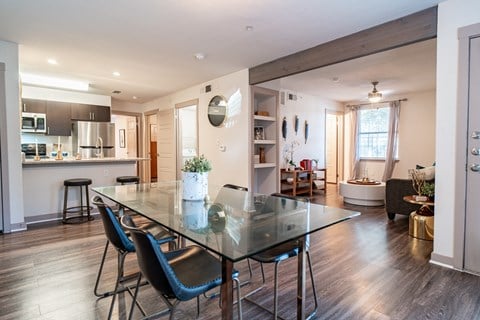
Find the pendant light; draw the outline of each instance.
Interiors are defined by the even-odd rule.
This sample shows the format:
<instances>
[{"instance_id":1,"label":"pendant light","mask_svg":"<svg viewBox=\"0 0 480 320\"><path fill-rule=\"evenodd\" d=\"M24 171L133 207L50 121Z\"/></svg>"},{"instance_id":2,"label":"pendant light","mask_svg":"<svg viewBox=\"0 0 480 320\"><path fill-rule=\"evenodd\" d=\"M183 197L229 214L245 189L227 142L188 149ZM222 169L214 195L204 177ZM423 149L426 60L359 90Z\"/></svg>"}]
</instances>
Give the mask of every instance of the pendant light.
<instances>
[{"instance_id":1,"label":"pendant light","mask_svg":"<svg viewBox=\"0 0 480 320\"><path fill-rule=\"evenodd\" d=\"M379 102L382 98L382 93L378 92L376 88L376 84L377 86L379 82L378 81L374 81L372 82L373 88L372 92L368 93L368 98L371 103L375 103Z\"/></svg>"}]
</instances>

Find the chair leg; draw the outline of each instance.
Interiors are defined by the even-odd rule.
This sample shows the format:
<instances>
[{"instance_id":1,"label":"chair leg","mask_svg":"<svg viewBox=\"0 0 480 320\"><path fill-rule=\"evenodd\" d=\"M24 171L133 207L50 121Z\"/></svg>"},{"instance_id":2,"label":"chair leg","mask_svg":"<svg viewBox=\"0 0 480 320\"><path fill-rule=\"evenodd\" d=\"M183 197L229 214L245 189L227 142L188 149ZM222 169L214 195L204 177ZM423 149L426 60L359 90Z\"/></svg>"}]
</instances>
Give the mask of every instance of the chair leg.
<instances>
[{"instance_id":1,"label":"chair leg","mask_svg":"<svg viewBox=\"0 0 480 320\"><path fill-rule=\"evenodd\" d=\"M136 303L137 299L137 297L140 286L142 274L140 273L139 273L136 285L134 294L133 299L130 310L128 317L128 320L131 320L133 313L134 307Z\"/></svg>"},{"instance_id":2,"label":"chair leg","mask_svg":"<svg viewBox=\"0 0 480 320\"><path fill-rule=\"evenodd\" d=\"M314 315L316 315L318 308L318 300L316 290L315 283L312 266L311 259L309 251L306 251L310 274L311 281L313 294L314 298L314 303L315 307L314 309L307 318L307 319L311 319Z\"/></svg>"},{"instance_id":3,"label":"chair leg","mask_svg":"<svg viewBox=\"0 0 480 320\"><path fill-rule=\"evenodd\" d=\"M275 263L274 272L274 319L276 320L278 315L278 266L280 263L281 262L277 262ZM262 270L263 272L263 269Z\"/></svg>"},{"instance_id":4,"label":"chair leg","mask_svg":"<svg viewBox=\"0 0 480 320\"><path fill-rule=\"evenodd\" d=\"M125 259L127 253L120 253L119 251L118 261L119 259L118 265L117 278L115 286L109 311L108 318L106 319L111 319L111 314L112 316L113 309L118 291L118 288L120 283L123 276L124 263Z\"/></svg>"},{"instance_id":5,"label":"chair leg","mask_svg":"<svg viewBox=\"0 0 480 320\"><path fill-rule=\"evenodd\" d=\"M98 286L100 281L101 275L103 271L103 267L105 262L109 244L109 242L107 239L103 255L101 261L100 267L98 272L96 281L94 289L94 294L98 297L106 297L112 294L112 292L108 292L98 293Z\"/></svg>"},{"instance_id":6,"label":"chair leg","mask_svg":"<svg viewBox=\"0 0 480 320\"><path fill-rule=\"evenodd\" d=\"M243 319L242 310L242 304L241 289L240 291L241 286L240 282L238 278L233 278L233 282L234 280L236 284L237 298L238 319L241 320Z\"/></svg>"}]
</instances>

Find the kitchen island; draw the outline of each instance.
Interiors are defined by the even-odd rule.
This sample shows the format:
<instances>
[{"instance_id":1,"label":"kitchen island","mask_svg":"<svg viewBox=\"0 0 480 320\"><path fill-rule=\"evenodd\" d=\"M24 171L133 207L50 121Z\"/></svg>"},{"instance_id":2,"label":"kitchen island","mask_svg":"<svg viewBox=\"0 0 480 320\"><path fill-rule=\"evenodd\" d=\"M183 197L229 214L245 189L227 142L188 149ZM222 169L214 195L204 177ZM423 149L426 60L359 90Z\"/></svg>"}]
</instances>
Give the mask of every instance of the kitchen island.
<instances>
[{"instance_id":1,"label":"kitchen island","mask_svg":"<svg viewBox=\"0 0 480 320\"><path fill-rule=\"evenodd\" d=\"M26 224L44 221L61 219L63 207L63 200L64 190L63 181L67 179L76 178L87 178L92 179L92 185L89 187L107 186L116 184L116 177L128 175L137 175L137 163L140 161L150 161L146 158L92 158L77 160L73 158L66 158L62 160L57 160L53 159L43 159L39 161L29 160L24 160L23 165L24 216ZM69 190L68 206L77 206L79 203L80 191L74 189ZM94 195L90 192L90 198Z\"/></svg>"}]
</instances>

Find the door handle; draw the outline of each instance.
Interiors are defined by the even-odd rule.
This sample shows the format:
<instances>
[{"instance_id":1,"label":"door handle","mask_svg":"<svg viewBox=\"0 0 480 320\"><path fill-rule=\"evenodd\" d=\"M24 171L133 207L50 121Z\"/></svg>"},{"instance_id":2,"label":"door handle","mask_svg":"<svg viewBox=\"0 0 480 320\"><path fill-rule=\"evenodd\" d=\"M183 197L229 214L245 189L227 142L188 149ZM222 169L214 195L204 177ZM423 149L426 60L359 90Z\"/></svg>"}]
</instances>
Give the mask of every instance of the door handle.
<instances>
[{"instance_id":1,"label":"door handle","mask_svg":"<svg viewBox=\"0 0 480 320\"><path fill-rule=\"evenodd\" d=\"M480 164L471 164L470 166L470 170L474 172L479 172L480 170Z\"/></svg>"},{"instance_id":2,"label":"door handle","mask_svg":"<svg viewBox=\"0 0 480 320\"><path fill-rule=\"evenodd\" d=\"M480 139L480 131L473 131L471 135L471 138L474 139Z\"/></svg>"},{"instance_id":3,"label":"door handle","mask_svg":"<svg viewBox=\"0 0 480 320\"><path fill-rule=\"evenodd\" d=\"M471 153L473 155L480 155L480 149L478 148L472 148Z\"/></svg>"}]
</instances>

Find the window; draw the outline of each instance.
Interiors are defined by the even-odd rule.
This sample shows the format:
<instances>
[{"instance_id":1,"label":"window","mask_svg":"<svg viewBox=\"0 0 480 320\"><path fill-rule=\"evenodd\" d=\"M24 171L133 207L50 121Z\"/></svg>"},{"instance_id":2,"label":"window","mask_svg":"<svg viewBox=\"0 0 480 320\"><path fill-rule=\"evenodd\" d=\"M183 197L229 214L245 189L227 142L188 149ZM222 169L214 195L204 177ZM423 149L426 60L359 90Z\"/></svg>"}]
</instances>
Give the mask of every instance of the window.
<instances>
[{"instance_id":1,"label":"window","mask_svg":"<svg viewBox=\"0 0 480 320\"><path fill-rule=\"evenodd\" d=\"M390 111L390 107L379 107L381 108L364 109L360 109L358 119L359 123L358 138L359 157L365 159L373 159L384 160L386 155ZM395 154L397 154L396 150Z\"/></svg>"}]
</instances>

